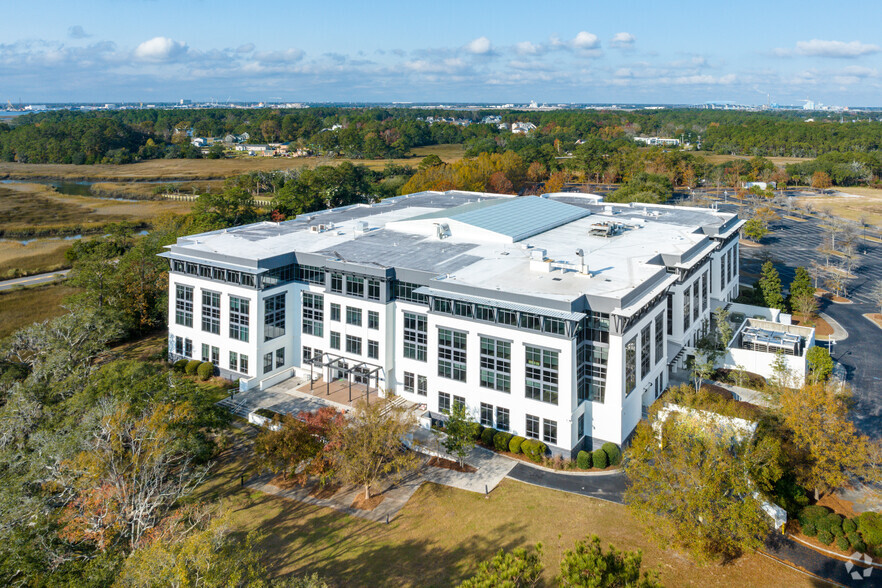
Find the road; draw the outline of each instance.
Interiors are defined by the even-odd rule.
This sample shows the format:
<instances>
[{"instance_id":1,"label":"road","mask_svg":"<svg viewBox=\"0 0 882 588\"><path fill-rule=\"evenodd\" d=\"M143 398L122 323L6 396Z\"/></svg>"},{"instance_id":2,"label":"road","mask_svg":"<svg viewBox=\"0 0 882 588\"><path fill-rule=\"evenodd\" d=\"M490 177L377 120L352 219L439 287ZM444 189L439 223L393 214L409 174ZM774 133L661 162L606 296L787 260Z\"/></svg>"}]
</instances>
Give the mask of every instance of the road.
<instances>
[{"instance_id":1,"label":"road","mask_svg":"<svg viewBox=\"0 0 882 588\"><path fill-rule=\"evenodd\" d=\"M13 279L4 281L0 281L0 291L11 289L16 287L27 286L32 286L50 283L65 278L70 271L70 269L54 272Z\"/></svg>"}]
</instances>

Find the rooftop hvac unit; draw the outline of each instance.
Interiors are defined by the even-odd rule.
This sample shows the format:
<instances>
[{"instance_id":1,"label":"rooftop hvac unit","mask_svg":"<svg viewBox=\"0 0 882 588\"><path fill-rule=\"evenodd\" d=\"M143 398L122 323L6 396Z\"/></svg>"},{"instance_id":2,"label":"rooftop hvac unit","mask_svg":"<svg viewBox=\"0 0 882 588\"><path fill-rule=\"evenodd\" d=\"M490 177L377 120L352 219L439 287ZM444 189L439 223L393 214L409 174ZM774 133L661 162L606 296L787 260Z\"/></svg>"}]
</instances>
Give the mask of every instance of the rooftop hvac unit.
<instances>
[{"instance_id":1,"label":"rooftop hvac unit","mask_svg":"<svg viewBox=\"0 0 882 588\"><path fill-rule=\"evenodd\" d=\"M546 254L546 249L536 248L531 250L531 259L538 261L544 261Z\"/></svg>"},{"instance_id":2,"label":"rooftop hvac unit","mask_svg":"<svg viewBox=\"0 0 882 588\"><path fill-rule=\"evenodd\" d=\"M368 232L369 228L368 227L368 223L365 221L356 221L355 225L355 229L357 233L363 233L361 234Z\"/></svg>"}]
</instances>

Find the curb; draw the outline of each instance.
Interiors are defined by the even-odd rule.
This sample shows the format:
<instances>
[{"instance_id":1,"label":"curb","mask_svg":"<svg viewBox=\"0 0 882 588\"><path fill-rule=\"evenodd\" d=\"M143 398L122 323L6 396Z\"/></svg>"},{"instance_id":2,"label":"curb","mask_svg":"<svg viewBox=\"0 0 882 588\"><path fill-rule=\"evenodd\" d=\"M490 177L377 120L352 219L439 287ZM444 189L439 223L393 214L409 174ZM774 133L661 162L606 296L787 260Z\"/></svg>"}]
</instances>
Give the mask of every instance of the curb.
<instances>
[{"instance_id":1,"label":"curb","mask_svg":"<svg viewBox=\"0 0 882 588\"><path fill-rule=\"evenodd\" d=\"M527 466L544 472L572 476L600 476L618 474L623 471L621 467L613 469L594 472L590 471L577 471L579 472L569 471L557 470L515 458L494 451L495 454L515 462L519 464L523 464Z\"/></svg>"},{"instance_id":2,"label":"curb","mask_svg":"<svg viewBox=\"0 0 882 588\"><path fill-rule=\"evenodd\" d=\"M834 330L833 334L824 339L816 339L820 341L843 341L849 337L848 331L834 319L825 313L819 313L819 316L825 320ZM844 333L844 336L836 336L837 331Z\"/></svg>"},{"instance_id":3,"label":"curb","mask_svg":"<svg viewBox=\"0 0 882 588\"><path fill-rule=\"evenodd\" d=\"M870 318L869 314L877 314L875 313L864 313L866 314L862 314L863 317L875 326L880 329L882 329L882 325L878 324L874 319Z\"/></svg>"},{"instance_id":4,"label":"curb","mask_svg":"<svg viewBox=\"0 0 882 588\"><path fill-rule=\"evenodd\" d=\"M798 572L811 578L814 578L841 588L846 588L845 585L823 577L808 571L788 561L773 555L763 550L758 549L754 552L779 564Z\"/></svg>"},{"instance_id":5,"label":"curb","mask_svg":"<svg viewBox=\"0 0 882 588\"><path fill-rule=\"evenodd\" d=\"M812 550L843 562L851 561L849 557L840 553L833 552L816 546L789 533L784 533L785 537L797 542L802 545ZM882 564L871 562L867 564L875 569L882 569Z\"/></svg>"}]
</instances>

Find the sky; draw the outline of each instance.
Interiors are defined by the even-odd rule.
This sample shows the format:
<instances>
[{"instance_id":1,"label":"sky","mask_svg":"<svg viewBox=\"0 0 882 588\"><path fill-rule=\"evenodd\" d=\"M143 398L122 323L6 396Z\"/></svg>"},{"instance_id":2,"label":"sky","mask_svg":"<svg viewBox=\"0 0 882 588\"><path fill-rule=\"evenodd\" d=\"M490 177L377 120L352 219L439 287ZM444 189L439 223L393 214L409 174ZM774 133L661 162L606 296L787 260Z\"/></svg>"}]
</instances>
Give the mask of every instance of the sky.
<instances>
[{"instance_id":1,"label":"sky","mask_svg":"<svg viewBox=\"0 0 882 588\"><path fill-rule=\"evenodd\" d=\"M17 103L157 101L383 102L482 103L688 103L718 102L800 104L804 100L843 106L881 106L882 36L879 32L882 3L864 2L849 6L811 1L747 0L725 3L686 0L660 2L654 0L609 2L550 0L407 2L394 1L200 0L43 0L9 3L0 10L0 101Z\"/></svg>"}]
</instances>

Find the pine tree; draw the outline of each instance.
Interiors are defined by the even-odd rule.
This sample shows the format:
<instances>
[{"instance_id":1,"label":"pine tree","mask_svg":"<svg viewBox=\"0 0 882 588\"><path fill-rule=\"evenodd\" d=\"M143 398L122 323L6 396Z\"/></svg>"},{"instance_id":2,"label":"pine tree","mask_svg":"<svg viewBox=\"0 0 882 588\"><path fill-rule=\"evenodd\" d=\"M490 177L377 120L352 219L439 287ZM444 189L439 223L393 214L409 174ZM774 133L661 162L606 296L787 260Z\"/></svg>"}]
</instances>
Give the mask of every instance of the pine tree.
<instances>
[{"instance_id":1,"label":"pine tree","mask_svg":"<svg viewBox=\"0 0 882 588\"><path fill-rule=\"evenodd\" d=\"M783 297L780 277L777 271L774 267L770 260L763 264L759 284L762 294L764 304L768 307L784 310L784 301Z\"/></svg>"},{"instance_id":2,"label":"pine tree","mask_svg":"<svg viewBox=\"0 0 882 588\"><path fill-rule=\"evenodd\" d=\"M796 298L803 295L814 295L815 289L812 285L811 277L805 267L800 266L795 269L795 276L790 285L790 294L791 298Z\"/></svg>"}]
</instances>

